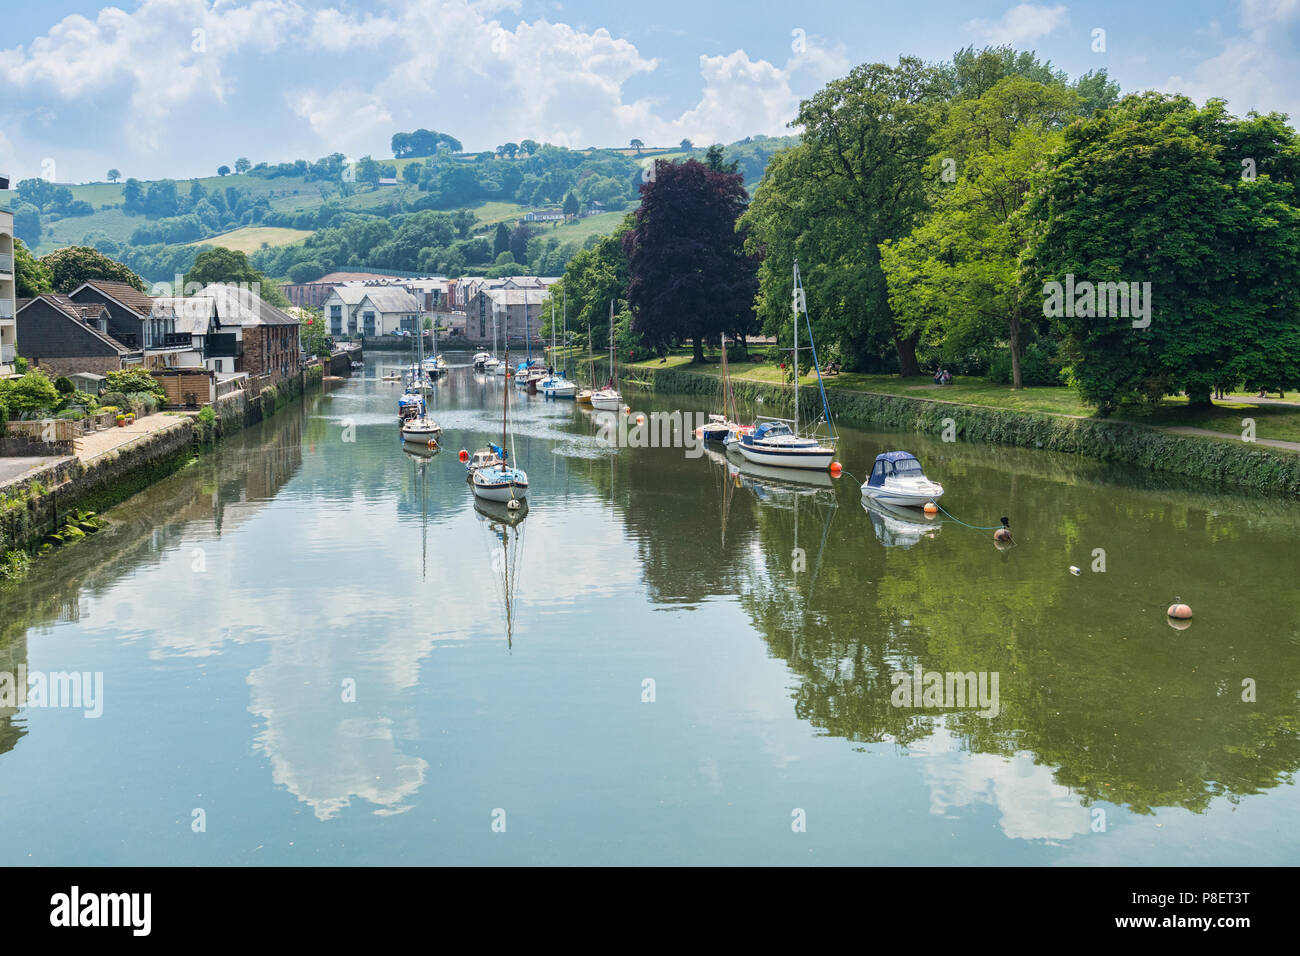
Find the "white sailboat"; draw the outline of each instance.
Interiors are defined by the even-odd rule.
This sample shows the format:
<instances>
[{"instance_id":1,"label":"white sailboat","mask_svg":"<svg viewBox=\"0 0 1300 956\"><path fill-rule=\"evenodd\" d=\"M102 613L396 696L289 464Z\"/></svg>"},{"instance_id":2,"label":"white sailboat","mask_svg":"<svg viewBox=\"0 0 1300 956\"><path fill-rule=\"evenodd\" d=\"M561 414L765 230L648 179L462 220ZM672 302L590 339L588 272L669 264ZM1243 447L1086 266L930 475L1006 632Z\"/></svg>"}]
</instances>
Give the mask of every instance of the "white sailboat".
<instances>
[{"instance_id":1,"label":"white sailboat","mask_svg":"<svg viewBox=\"0 0 1300 956\"><path fill-rule=\"evenodd\" d=\"M794 369L794 418L788 419L766 417L758 419L751 433L742 435L731 444L748 460L757 464L786 468L827 469L834 460L836 438L832 435L826 439L815 438L816 425L810 434L800 434L799 411L799 356L798 331L802 306L803 318L807 321L806 303L796 261L793 268L794 286L793 300L794 318L794 339L792 364ZM831 419L812 337L811 325L808 321L808 334L823 407L823 418L831 429Z\"/></svg>"},{"instance_id":2,"label":"white sailboat","mask_svg":"<svg viewBox=\"0 0 1300 956\"><path fill-rule=\"evenodd\" d=\"M606 386L592 391L591 404L595 409L605 411L621 411L623 407L623 400L620 392L617 387L615 342L614 333L614 301L610 300L609 334L610 338L610 377Z\"/></svg>"},{"instance_id":3,"label":"white sailboat","mask_svg":"<svg viewBox=\"0 0 1300 956\"><path fill-rule=\"evenodd\" d=\"M738 437L752 431L753 426L739 424L734 394L731 388L725 332L721 337L721 370L723 409L721 414L709 414L707 423L695 429L695 434L706 441L724 442L729 436Z\"/></svg>"},{"instance_id":4,"label":"white sailboat","mask_svg":"<svg viewBox=\"0 0 1300 956\"><path fill-rule=\"evenodd\" d=\"M510 431L508 414L509 398L508 383L503 390L503 438L501 447L504 451L509 446L509 455L506 461L477 468L471 472L471 486L476 497L490 501L505 503L509 508L518 508L524 501L528 487L527 473L509 463L517 461L514 451L512 435ZM506 355L508 365L508 345L507 344Z\"/></svg>"},{"instance_id":5,"label":"white sailboat","mask_svg":"<svg viewBox=\"0 0 1300 956\"><path fill-rule=\"evenodd\" d=\"M418 413L403 420L400 428L402 441L428 446L435 444L442 431L441 426L434 420L428 416L427 407L423 393L429 387L422 381L424 376L423 366L422 343L423 338L422 334L417 337L418 358L415 367L414 380L418 398Z\"/></svg>"},{"instance_id":6,"label":"white sailboat","mask_svg":"<svg viewBox=\"0 0 1300 956\"><path fill-rule=\"evenodd\" d=\"M552 371L549 375L538 383L538 388L547 398L555 398L572 399L576 397L577 389L577 384L560 373ZM551 318L552 332L551 355L552 369L556 352L556 328L554 320L554 302L552 297L551 304ZM567 314L565 317L567 326Z\"/></svg>"}]
</instances>

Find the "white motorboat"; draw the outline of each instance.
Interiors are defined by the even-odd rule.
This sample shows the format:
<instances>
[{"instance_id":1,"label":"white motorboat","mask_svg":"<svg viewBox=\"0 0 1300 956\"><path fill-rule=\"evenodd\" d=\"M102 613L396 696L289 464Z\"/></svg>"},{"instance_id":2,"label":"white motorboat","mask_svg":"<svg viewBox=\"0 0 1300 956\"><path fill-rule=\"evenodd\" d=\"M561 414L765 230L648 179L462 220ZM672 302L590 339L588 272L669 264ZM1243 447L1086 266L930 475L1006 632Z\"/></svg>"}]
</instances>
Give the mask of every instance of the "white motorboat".
<instances>
[{"instance_id":1,"label":"white motorboat","mask_svg":"<svg viewBox=\"0 0 1300 956\"><path fill-rule=\"evenodd\" d=\"M426 417L417 417L404 422L401 427L401 433L403 441L427 445L432 441L436 441L441 435L441 427L434 421Z\"/></svg>"},{"instance_id":2,"label":"white motorboat","mask_svg":"<svg viewBox=\"0 0 1300 956\"><path fill-rule=\"evenodd\" d=\"M478 352L473 357L472 363L476 369L485 369L490 361L495 366L496 360L487 352Z\"/></svg>"},{"instance_id":3,"label":"white motorboat","mask_svg":"<svg viewBox=\"0 0 1300 956\"><path fill-rule=\"evenodd\" d=\"M873 469L868 479L861 487L862 495L889 505L911 507L919 507L931 502L936 502L944 493L943 487L927 478L918 460L906 451L892 451L877 456Z\"/></svg>"},{"instance_id":4,"label":"white motorboat","mask_svg":"<svg viewBox=\"0 0 1300 956\"><path fill-rule=\"evenodd\" d=\"M611 387L606 387L592 391L591 402L594 409L605 411L621 411L623 407L622 397L618 390Z\"/></svg>"},{"instance_id":5,"label":"white motorboat","mask_svg":"<svg viewBox=\"0 0 1300 956\"><path fill-rule=\"evenodd\" d=\"M578 390L576 383L557 375L543 379L538 384L538 388L546 397L570 399L575 398Z\"/></svg>"}]
</instances>

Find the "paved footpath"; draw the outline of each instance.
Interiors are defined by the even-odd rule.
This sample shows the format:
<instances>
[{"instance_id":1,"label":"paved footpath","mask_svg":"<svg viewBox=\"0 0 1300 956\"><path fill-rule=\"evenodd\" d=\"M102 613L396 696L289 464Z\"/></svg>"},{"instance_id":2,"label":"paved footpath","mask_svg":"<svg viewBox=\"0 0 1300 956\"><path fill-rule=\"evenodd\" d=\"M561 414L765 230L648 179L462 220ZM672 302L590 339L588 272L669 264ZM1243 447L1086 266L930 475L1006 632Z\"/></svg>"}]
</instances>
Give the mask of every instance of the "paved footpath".
<instances>
[{"instance_id":1,"label":"paved footpath","mask_svg":"<svg viewBox=\"0 0 1300 956\"><path fill-rule=\"evenodd\" d=\"M1163 430L1177 433L1204 436L1242 441L1240 433L1234 434L1187 426L1177 426L1175 427L1167 427ZM1300 451L1300 442L1295 442L1271 439L1257 438L1253 444L1265 445L1295 451ZM1251 443L1241 442L1245 444Z\"/></svg>"},{"instance_id":2,"label":"paved footpath","mask_svg":"<svg viewBox=\"0 0 1300 956\"><path fill-rule=\"evenodd\" d=\"M88 434L76 439L74 445L76 455L87 464L100 456L112 451L125 447L153 434L175 426L184 421L186 416L158 413L140 418L123 427L115 426Z\"/></svg>"}]
</instances>

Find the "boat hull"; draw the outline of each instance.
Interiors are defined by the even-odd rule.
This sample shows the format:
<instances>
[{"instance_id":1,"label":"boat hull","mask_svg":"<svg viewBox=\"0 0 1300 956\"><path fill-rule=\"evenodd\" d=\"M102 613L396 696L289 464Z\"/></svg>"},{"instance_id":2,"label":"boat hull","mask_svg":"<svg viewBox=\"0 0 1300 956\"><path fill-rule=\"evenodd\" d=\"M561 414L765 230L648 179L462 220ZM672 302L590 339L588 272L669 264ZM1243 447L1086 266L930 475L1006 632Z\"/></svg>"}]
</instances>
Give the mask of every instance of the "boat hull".
<instances>
[{"instance_id":1,"label":"boat hull","mask_svg":"<svg viewBox=\"0 0 1300 956\"><path fill-rule=\"evenodd\" d=\"M472 472L471 483L475 496L493 502L506 503L513 499L525 499L528 487L527 474L521 471L514 472L514 477L502 480L497 480L484 473L488 468Z\"/></svg>"},{"instance_id":2,"label":"boat hull","mask_svg":"<svg viewBox=\"0 0 1300 956\"><path fill-rule=\"evenodd\" d=\"M798 448L778 448L738 441L728 445L739 451L747 460L757 464L776 467L821 470L827 469L834 459L835 451L821 446L814 446L808 449Z\"/></svg>"},{"instance_id":3,"label":"boat hull","mask_svg":"<svg viewBox=\"0 0 1300 956\"><path fill-rule=\"evenodd\" d=\"M554 398L572 399L576 397L577 391L576 383L565 381L560 381L555 384L548 384L544 382L538 385L539 390L547 397Z\"/></svg>"},{"instance_id":4,"label":"boat hull","mask_svg":"<svg viewBox=\"0 0 1300 956\"><path fill-rule=\"evenodd\" d=\"M591 400L591 404L596 409L604 411L621 411L623 407L623 400L621 395L617 392L603 390L593 393Z\"/></svg>"},{"instance_id":5,"label":"boat hull","mask_svg":"<svg viewBox=\"0 0 1300 956\"><path fill-rule=\"evenodd\" d=\"M890 488L888 482L881 486L871 486L865 483L861 489L862 496L887 505L907 507L920 507L930 502L936 502L944 493L943 487L935 483L928 483L928 486L918 486L903 488L898 487Z\"/></svg>"}]
</instances>

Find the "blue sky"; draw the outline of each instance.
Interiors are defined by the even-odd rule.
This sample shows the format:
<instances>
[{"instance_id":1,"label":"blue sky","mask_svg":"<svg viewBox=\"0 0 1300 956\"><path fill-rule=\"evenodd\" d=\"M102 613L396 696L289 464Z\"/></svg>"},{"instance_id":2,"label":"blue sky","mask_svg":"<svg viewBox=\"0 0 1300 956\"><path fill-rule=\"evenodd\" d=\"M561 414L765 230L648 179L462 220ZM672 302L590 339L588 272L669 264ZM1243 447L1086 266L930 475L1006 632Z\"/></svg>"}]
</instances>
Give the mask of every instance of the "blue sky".
<instances>
[{"instance_id":1,"label":"blue sky","mask_svg":"<svg viewBox=\"0 0 1300 956\"><path fill-rule=\"evenodd\" d=\"M1083 3L925 2L896 3L661 0L620 4L566 0L121 0L115 4L86 0L0 0L4 24L0 44L0 169L18 178L47 172L63 183L102 179L110 166L140 178L205 176L239 156L274 162L339 152L388 156L391 133L423 126L452 133L474 150L529 138L573 146L625 144L633 136L650 143L730 141L755 133L782 134L799 100L855 64L911 54L939 61L966 44L1009 43L1034 50L1073 75L1104 66L1126 91L1151 88L1226 98L1234 112L1277 110L1300 116L1300 0ZM1093 50L1096 29L1105 30L1105 51Z\"/></svg>"}]
</instances>

